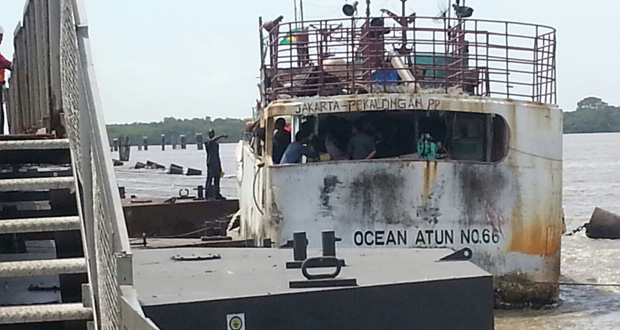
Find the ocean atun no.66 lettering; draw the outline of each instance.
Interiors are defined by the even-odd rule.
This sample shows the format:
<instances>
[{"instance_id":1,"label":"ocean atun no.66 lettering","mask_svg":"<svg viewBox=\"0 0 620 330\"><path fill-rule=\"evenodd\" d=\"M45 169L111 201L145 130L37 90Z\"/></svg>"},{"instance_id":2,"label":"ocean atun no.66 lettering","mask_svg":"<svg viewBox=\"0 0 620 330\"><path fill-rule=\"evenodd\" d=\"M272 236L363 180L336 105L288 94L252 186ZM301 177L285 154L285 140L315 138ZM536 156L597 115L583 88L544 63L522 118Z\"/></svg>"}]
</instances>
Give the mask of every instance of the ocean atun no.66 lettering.
<instances>
[{"instance_id":1,"label":"ocean atun no.66 lettering","mask_svg":"<svg viewBox=\"0 0 620 330\"><path fill-rule=\"evenodd\" d=\"M456 244L470 244L474 245L487 244L499 244L502 235L496 230L492 228L485 228L479 229L475 228L473 229L461 229L457 230L451 229L412 229L408 230L404 229L388 230L358 230L353 233L353 243L357 246L446 246Z\"/></svg>"}]
</instances>

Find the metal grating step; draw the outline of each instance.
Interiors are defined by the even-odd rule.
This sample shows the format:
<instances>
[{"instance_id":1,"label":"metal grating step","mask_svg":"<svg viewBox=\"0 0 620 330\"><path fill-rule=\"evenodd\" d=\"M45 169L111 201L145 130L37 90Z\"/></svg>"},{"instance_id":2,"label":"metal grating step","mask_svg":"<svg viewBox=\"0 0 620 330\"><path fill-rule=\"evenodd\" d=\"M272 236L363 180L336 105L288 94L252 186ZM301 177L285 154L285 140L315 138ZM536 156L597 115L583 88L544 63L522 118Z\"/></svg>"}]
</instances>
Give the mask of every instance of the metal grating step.
<instances>
[{"instance_id":1,"label":"metal grating step","mask_svg":"<svg viewBox=\"0 0 620 330\"><path fill-rule=\"evenodd\" d=\"M33 323L82 320L92 320L92 309L85 307L80 303L68 303L66 304L54 304L26 306L22 306L0 307L0 325L15 324Z\"/></svg>"},{"instance_id":2,"label":"metal grating step","mask_svg":"<svg viewBox=\"0 0 620 330\"><path fill-rule=\"evenodd\" d=\"M65 149L69 148L69 139L46 139L44 140L22 140L4 141L0 141L0 151L17 150L44 150Z\"/></svg>"},{"instance_id":3,"label":"metal grating step","mask_svg":"<svg viewBox=\"0 0 620 330\"><path fill-rule=\"evenodd\" d=\"M0 278L19 277L50 275L70 274L87 273L86 262L84 258L67 258L63 259L38 260L30 261L22 261L0 262Z\"/></svg>"},{"instance_id":4,"label":"metal grating step","mask_svg":"<svg viewBox=\"0 0 620 330\"><path fill-rule=\"evenodd\" d=\"M0 234L30 233L63 231L78 230L81 228L80 223L80 218L77 216L70 216L68 217L56 217L34 218L7 220L0 220Z\"/></svg>"},{"instance_id":5,"label":"metal grating step","mask_svg":"<svg viewBox=\"0 0 620 330\"><path fill-rule=\"evenodd\" d=\"M30 191L41 190L64 189L70 189L74 187L74 177L53 177L51 178L37 178L15 179L6 179L0 180L0 192L15 191Z\"/></svg>"}]
</instances>

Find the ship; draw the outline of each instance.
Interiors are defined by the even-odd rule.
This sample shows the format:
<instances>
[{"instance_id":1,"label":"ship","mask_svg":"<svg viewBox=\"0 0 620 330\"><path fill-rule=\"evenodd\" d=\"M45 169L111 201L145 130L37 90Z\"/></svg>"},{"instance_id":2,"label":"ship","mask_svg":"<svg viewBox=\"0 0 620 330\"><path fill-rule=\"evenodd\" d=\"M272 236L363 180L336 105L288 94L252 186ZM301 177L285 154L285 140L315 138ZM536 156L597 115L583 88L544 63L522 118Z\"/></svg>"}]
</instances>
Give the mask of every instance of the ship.
<instances>
[{"instance_id":1,"label":"ship","mask_svg":"<svg viewBox=\"0 0 620 330\"><path fill-rule=\"evenodd\" d=\"M397 247L471 249L471 261L493 275L496 306L540 305L558 302L561 243L563 229L562 194L562 112L557 103L556 76L556 29L544 25L474 18L474 9L457 0L437 17L406 13L404 0L399 15L384 8L375 16L368 0L365 9L356 2L344 5L341 18L285 22L282 15L270 21L259 20L260 46L260 98L237 151L237 176L239 187L241 237L288 247L296 232L307 232L309 246L320 247L321 231L334 230L342 247L387 248ZM305 154L296 162L282 162L283 144L293 143L298 138Z\"/></svg>"}]
</instances>

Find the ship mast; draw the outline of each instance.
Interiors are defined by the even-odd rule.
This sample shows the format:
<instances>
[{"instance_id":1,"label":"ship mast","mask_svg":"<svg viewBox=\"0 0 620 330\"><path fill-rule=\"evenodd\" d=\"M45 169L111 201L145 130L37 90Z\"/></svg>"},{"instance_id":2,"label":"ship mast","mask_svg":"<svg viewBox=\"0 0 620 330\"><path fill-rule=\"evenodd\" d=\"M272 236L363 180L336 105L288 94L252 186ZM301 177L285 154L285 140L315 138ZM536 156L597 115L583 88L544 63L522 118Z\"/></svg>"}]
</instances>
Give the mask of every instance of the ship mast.
<instances>
[{"instance_id":1,"label":"ship mast","mask_svg":"<svg viewBox=\"0 0 620 330\"><path fill-rule=\"evenodd\" d=\"M295 28L298 28L298 15L297 0L293 0L294 2L294 12L295 24Z\"/></svg>"},{"instance_id":2,"label":"ship mast","mask_svg":"<svg viewBox=\"0 0 620 330\"><path fill-rule=\"evenodd\" d=\"M303 4L303 0L299 0L300 4L300 15L301 25L301 29L304 29L304 17Z\"/></svg>"}]
</instances>

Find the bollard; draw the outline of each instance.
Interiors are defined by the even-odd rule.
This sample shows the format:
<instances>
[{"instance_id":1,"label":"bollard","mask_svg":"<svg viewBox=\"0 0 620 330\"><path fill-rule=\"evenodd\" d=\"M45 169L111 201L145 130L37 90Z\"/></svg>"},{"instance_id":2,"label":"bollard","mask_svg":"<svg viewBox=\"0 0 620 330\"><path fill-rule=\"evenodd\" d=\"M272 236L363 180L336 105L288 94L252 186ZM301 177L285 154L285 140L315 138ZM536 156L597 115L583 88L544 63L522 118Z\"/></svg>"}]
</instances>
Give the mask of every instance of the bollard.
<instances>
[{"instance_id":1,"label":"bollard","mask_svg":"<svg viewBox=\"0 0 620 330\"><path fill-rule=\"evenodd\" d=\"M148 149L148 138L149 137L145 136L143 138L143 148L146 152Z\"/></svg>"},{"instance_id":2,"label":"bollard","mask_svg":"<svg viewBox=\"0 0 620 330\"><path fill-rule=\"evenodd\" d=\"M119 142L118 138L114 138L113 141L113 151L115 152L119 150Z\"/></svg>"},{"instance_id":3,"label":"bollard","mask_svg":"<svg viewBox=\"0 0 620 330\"><path fill-rule=\"evenodd\" d=\"M204 187L202 185L198 185L200 186L197 186L196 191L197 189L197 198L201 200L204 199Z\"/></svg>"},{"instance_id":4,"label":"bollard","mask_svg":"<svg viewBox=\"0 0 620 330\"><path fill-rule=\"evenodd\" d=\"M161 148L163 152L165 149L165 134L161 134Z\"/></svg>"},{"instance_id":5,"label":"bollard","mask_svg":"<svg viewBox=\"0 0 620 330\"><path fill-rule=\"evenodd\" d=\"M308 243L305 232L296 232L294 233L293 242L293 248L294 260L297 261L302 261L307 259L307 247Z\"/></svg>"},{"instance_id":6,"label":"bollard","mask_svg":"<svg viewBox=\"0 0 620 330\"><path fill-rule=\"evenodd\" d=\"M265 238L263 239L263 243L262 247L267 248L271 248L272 246L272 242L271 238Z\"/></svg>"},{"instance_id":7,"label":"bollard","mask_svg":"<svg viewBox=\"0 0 620 330\"><path fill-rule=\"evenodd\" d=\"M186 136L184 135L180 135L180 141L181 149L186 149Z\"/></svg>"},{"instance_id":8,"label":"bollard","mask_svg":"<svg viewBox=\"0 0 620 330\"><path fill-rule=\"evenodd\" d=\"M336 255L336 242L341 240L340 239L335 237L335 232L333 231L323 231L322 234L322 250L323 256L328 257L335 257Z\"/></svg>"},{"instance_id":9,"label":"bollard","mask_svg":"<svg viewBox=\"0 0 620 330\"><path fill-rule=\"evenodd\" d=\"M197 149L199 150L203 150L203 137L202 133L196 133L196 139Z\"/></svg>"}]
</instances>

